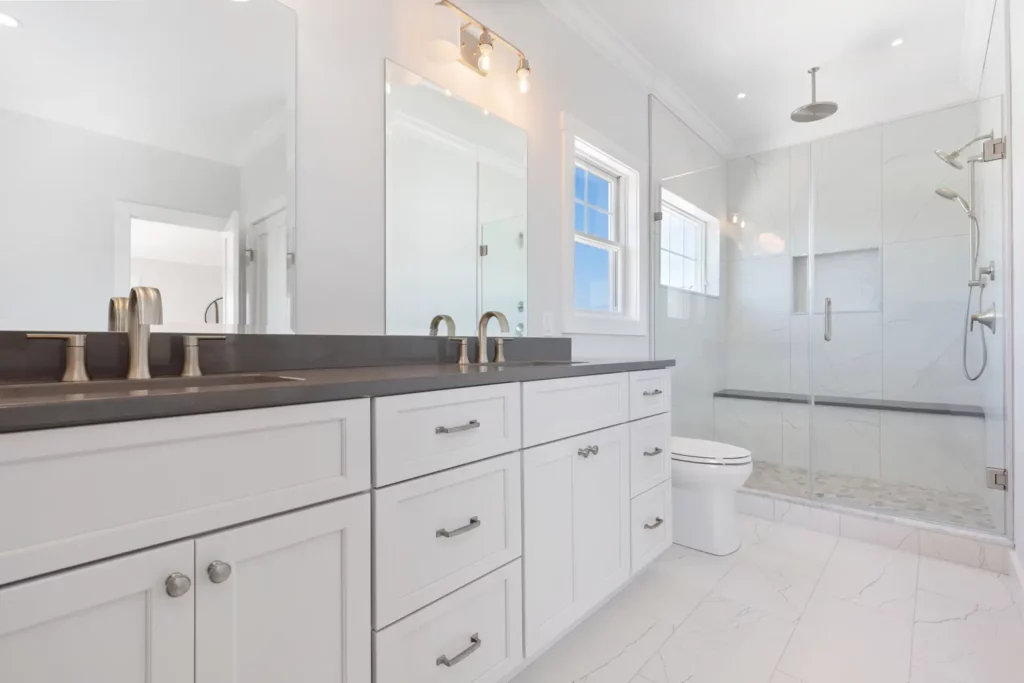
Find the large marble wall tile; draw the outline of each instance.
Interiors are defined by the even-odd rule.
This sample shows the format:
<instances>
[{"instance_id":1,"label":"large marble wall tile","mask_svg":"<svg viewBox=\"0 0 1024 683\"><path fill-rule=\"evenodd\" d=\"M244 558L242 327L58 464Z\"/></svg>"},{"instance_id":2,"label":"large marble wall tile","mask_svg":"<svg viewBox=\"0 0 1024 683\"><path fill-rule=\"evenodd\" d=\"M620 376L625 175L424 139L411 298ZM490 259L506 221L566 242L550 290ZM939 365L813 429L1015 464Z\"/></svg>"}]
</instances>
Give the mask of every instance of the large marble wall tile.
<instances>
[{"instance_id":1,"label":"large marble wall tile","mask_svg":"<svg viewBox=\"0 0 1024 683\"><path fill-rule=\"evenodd\" d=\"M727 319L726 324L726 388L777 391L789 391L790 355L789 322L792 291L790 258L784 255L733 262L730 269Z\"/></svg>"},{"instance_id":2,"label":"large marble wall tile","mask_svg":"<svg viewBox=\"0 0 1024 683\"><path fill-rule=\"evenodd\" d=\"M811 144L807 143L789 148L790 156L790 217L791 245L790 254L795 255L806 255L809 251L808 247L809 209Z\"/></svg>"},{"instance_id":3,"label":"large marble wall tile","mask_svg":"<svg viewBox=\"0 0 1024 683\"><path fill-rule=\"evenodd\" d=\"M751 450L754 460L760 460L778 465L782 464L782 404L771 402L715 398L715 423L717 440Z\"/></svg>"},{"instance_id":4,"label":"large marble wall tile","mask_svg":"<svg viewBox=\"0 0 1024 683\"><path fill-rule=\"evenodd\" d=\"M882 128L883 165L882 170L883 201L882 208L884 241L888 243L969 234L969 224L957 204L934 195L935 188L946 187L968 197L967 171L958 171L940 161L933 153L937 148L951 151L981 132L978 103L972 103L886 124Z\"/></svg>"},{"instance_id":5,"label":"large marble wall tile","mask_svg":"<svg viewBox=\"0 0 1024 683\"><path fill-rule=\"evenodd\" d=\"M810 467L810 404L783 404L782 416L783 422L783 466L789 468L795 468L807 471Z\"/></svg>"},{"instance_id":6,"label":"large marble wall tile","mask_svg":"<svg viewBox=\"0 0 1024 683\"><path fill-rule=\"evenodd\" d=\"M880 246L882 235L882 131L880 125L834 136L812 143L814 187L816 198L813 250L816 254L868 248Z\"/></svg>"},{"instance_id":7,"label":"large marble wall tile","mask_svg":"<svg viewBox=\"0 0 1024 683\"><path fill-rule=\"evenodd\" d=\"M881 422L881 480L885 482L921 486L937 491L950 491L976 494L982 501L985 490L985 421L979 418L884 411Z\"/></svg>"},{"instance_id":8,"label":"large marble wall tile","mask_svg":"<svg viewBox=\"0 0 1024 683\"><path fill-rule=\"evenodd\" d=\"M883 383L882 372L883 361L882 313L843 313L833 315L833 330L832 341L824 342L824 316L794 316L791 322L791 391L807 393L811 385L816 394L832 396L867 398L878 398L882 396ZM808 321L814 326L809 345L806 329ZM811 370L812 384L808 379L808 366Z\"/></svg>"},{"instance_id":9,"label":"large marble wall tile","mask_svg":"<svg viewBox=\"0 0 1024 683\"><path fill-rule=\"evenodd\" d=\"M789 192L790 172L789 149L783 149L744 157L728 162L728 208L730 219L734 213L743 221L743 227L729 223L729 228L724 228L729 238L725 251L726 259L735 260L788 253L790 236L789 219Z\"/></svg>"},{"instance_id":10,"label":"large marble wall tile","mask_svg":"<svg viewBox=\"0 0 1024 683\"><path fill-rule=\"evenodd\" d=\"M970 240L968 236L957 236L886 245L883 251L883 307L887 309L908 307L923 303L949 303L954 302L965 304L969 277Z\"/></svg>"},{"instance_id":11,"label":"large marble wall tile","mask_svg":"<svg viewBox=\"0 0 1024 683\"><path fill-rule=\"evenodd\" d=\"M812 418L812 438L814 467L815 471L878 479L880 472L880 420L879 411L825 406L815 406Z\"/></svg>"}]
</instances>

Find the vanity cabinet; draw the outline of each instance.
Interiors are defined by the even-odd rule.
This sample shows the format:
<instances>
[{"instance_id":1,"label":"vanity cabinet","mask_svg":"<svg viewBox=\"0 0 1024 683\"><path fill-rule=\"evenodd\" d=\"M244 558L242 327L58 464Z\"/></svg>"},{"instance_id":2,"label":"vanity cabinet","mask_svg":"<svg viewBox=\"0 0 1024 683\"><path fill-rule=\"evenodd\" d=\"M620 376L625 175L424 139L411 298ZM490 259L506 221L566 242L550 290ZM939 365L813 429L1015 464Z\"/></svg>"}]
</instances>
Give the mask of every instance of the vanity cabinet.
<instances>
[{"instance_id":1,"label":"vanity cabinet","mask_svg":"<svg viewBox=\"0 0 1024 683\"><path fill-rule=\"evenodd\" d=\"M526 655L530 656L573 623L626 580L630 574L629 525L629 429L624 424L534 448L524 455L524 534L526 621Z\"/></svg>"}]
</instances>

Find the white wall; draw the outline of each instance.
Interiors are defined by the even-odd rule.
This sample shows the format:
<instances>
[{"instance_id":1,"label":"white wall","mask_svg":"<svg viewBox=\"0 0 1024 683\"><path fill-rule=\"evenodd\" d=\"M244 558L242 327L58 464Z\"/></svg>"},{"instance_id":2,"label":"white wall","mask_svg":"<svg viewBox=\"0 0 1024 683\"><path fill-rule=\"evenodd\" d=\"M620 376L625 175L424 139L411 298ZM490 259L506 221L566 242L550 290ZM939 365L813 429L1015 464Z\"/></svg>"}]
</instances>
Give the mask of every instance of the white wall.
<instances>
[{"instance_id":1,"label":"white wall","mask_svg":"<svg viewBox=\"0 0 1024 683\"><path fill-rule=\"evenodd\" d=\"M529 326L533 334L541 334L545 315L550 317L554 334L562 332L561 242L559 238L562 211L560 113L565 110L640 159L647 161L647 92L534 1L509 3L467 2L465 6L528 54L533 70L533 91L523 97L516 87L514 55L498 47L491 76L485 79L456 62L459 18L450 11L419 0L386 0L364 3L288 0L299 15L298 158L298 330L303 333L381 334L384 330L384 61L387 57L526 130L529 138ZM580 355L648 356L647 337L578 337L573 346ZM644 194L641 216L649 215ZM642 287L648 287L644 262Z\"/></svg>"},{"instance_id":2,"label":"white wall","mask_svg":"<svg viewBox=\"0 0 1024 683\"><path fill-rule=\"evenodd\" d=\"M725 317L724 298L707 296L661 287L657 282L654 289L653 308L656 358L674 358L677 364L673 369L673 435L695 438L715 439L713 392L723 388L724 360L722 345ZM655 98L651 98L652 146L651 150L653 177L661 186L717 218L725 225L727 217L725 160ZM656 265L654 272L656 277L660 265ZM657 255L656 243L651 246Z\"/></svg>"},{"instance_id":3,"label":"white wall","mask_svg":"<svg viewBox=\"0 0 1024 683\"><path fill-rule=\"evenodd\" d=\"M187 329L190 324L203 323L207 306L216 299L224 296L224 266L216 266L160 260L132 258L132 285L157 287L163 296L163 316L165 326ZM210 322L214 323L214 312L210 309ZM220 307L222 321L224 310L222 300Z\"/></svg>"},{"instance_id":4,"label":"white wall","mask_svg":"<svg viewBox=\"0 0 1024 683\"><path fill-rule=\"evenodd\" d=\"M123 201L225 217L239 204L239 169L10 112L0 110L0 185L3 189L0 217L0 329L77 330L105 330L108 298L128 292L115 292L114 238L115 202Z\"/></svg>"}]
</instances>

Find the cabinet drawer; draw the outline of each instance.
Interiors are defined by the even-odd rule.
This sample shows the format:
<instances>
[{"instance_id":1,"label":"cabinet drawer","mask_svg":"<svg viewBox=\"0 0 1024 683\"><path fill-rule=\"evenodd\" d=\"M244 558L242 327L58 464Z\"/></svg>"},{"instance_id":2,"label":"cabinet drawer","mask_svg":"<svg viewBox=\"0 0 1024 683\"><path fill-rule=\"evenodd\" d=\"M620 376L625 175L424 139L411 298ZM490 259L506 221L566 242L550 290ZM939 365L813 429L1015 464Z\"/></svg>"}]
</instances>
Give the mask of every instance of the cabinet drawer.
<instances>
[{"instance_id":1,"label":"cabinet drawer","mask_svg":"<svg viewBox=\"0 0 1024 683\"><path fill-rule=\"evenodd\" d=\"M631 421L671 411L671 375L669 369L660 369L630 373L629 380L630 407L629 411Z\"/></svg>"},{"instance_id":2,"label":"cabinet drawer","mask_svg":"<svg viewBox=\"0 0 1024 683\"><path fill-rule=\"evenodd\" d=\"M671 481L667 481L633 499L631 505L631 526L632 572L636 574L672 544L672 496Z\"/></svg>"},{"instance_id":3,"label":"cabinet drawer","mask_svg":"<svg viewBox=\"0 0 1024 683\"><path fill-rule=\"evenodd\" d=\"M489 457L518 450L521 446L520 386L517 382L479 387L385 397L374 400L374 485L380 487Z\"/></svg>"},{"instance_id":4,"label":"cabinet drawer","mask_svg":"<svg viewBox=\"0 0 1024 683\"><path fill-rule=\"evenodd\" d=\"M664 414L630 423L631 496L634 497L671 478L671 414Z\"/></svg>"},{"instance_id":5,"label":"cabinet drawer","mask_svg":"<svg viewBox=\"0 0 1024 683\"><path fill-rule=\"evenodd\" d=\"M629 418L628 373L619 373L523 383L523 434L524 448L545 443L626 422Z\"/></svg>"},{"instance_id":6,"label":"cabinet drawer","mask_svg":"<svg viewBox=\"0 0 1024 683\"><path fill-rule=\"evenodd\" d=\"M517 560L374 635L375 683L493 683L501 680L522 661L522 602L521 563Z\"/></svg>"},{"instance_id":7,"label":"cabinet drawer","mask_svg":"<svg viewBox=\"0 0 1024 683\"><path fill-rule=\"evenodd\" d=\"M269 515L367 490L370 483L370 400L355 400L0 435L0 520L24 522L0 524L0 584Z\"/></svg>"},{"instance_id":8,"label":"cabinet drawer","mask_svg":"<svg viewBox=\"0 0 1024 683\"><path fill-rule=\"evenodd\" d=\"M521 555L521 477L519 452L508 455L374 491L375 604L374 625L378 630Z\"/></svg>"}]
</instances>

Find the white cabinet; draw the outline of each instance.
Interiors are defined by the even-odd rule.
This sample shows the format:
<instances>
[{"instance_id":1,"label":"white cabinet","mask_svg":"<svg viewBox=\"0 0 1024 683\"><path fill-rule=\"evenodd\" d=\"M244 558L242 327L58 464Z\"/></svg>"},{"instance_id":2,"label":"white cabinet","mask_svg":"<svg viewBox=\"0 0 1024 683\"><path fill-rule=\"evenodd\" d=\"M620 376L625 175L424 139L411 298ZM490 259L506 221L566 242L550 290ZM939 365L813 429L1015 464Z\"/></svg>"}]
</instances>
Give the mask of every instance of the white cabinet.
<instances>
[{"instance_id":1,"label":"white cabinet","mask_svg":"<svg viewBox=\"0 0 1024 683\"><path fill-rule=\"evenodd\" d=\"M196 646L195 683L276 683L293 680L309 683L366 682L370 680L370 506L368 493L353 498L334 502L202 537L196 541Z\"/></svg>"},{"instance_id":2,"label":"white cabinet","mask_svg":"<svg viewBox=\"0 0 1024 683\"><path fill-rule=\"evenodd\" d=\"M531 656L567 628L628 578L630 566L629 430L627 424L613 427L524 451L524 582L526 655Z\"/></svg>"},{"instance_id":3,"label":"white cabinet","mask_svg":"<svg viewBox=\"0 0 1024 683\"><path fill-rule=\"evenodd\" d=\"M192 588L194 542L185 541L49 576L0 589L0 681L15 683L67 683L72 681L114 683L192 683L193 677L194 619L195 603ZM177 597L169 596L166 581L175 574L178 591L189 589Z\"/></svg>"},{"instance_id":4,"label":"white cabinet","mask_svg":"<svg viewBox=\"0 0 1024 683\"><path fill-rule=\"evenodd\" d=\"M655 486L671 478L671 414L663 414L657 416L630 423L631 495L635 497Z\"/></svg>"},{"instance_id":5,"label":"white cabinet","mask_svg":"<svg viewBox=\"0 0 1024 683\"><path fill-rule=\"evenodd\" d=\"M629 387L630 419L635 420L671 411L671 375L669 369L659 369L629 373Z\"/></svg>"},{"instance_id":6,"label":"white cabinet","mask_svg":"<svg viewBox=\"0 0 1024 683\"><path fill-rule=\"evenodd\" d=\"M673 521L672 516L671 481L665 481L633 499L631 503L631 513L632 573L637 573L671 546Z\"/></svg>"},{"instance_id":7,"label":"white cabinet","mask_svg":"<svg viewBox=\"0 0 1024 683\"><path fill-rule=\"evenodd\" d=\"M523 447L529 447L629 421L629 374L619 373L529 382L523 385Z\"/></svg>"}]
</instances>

